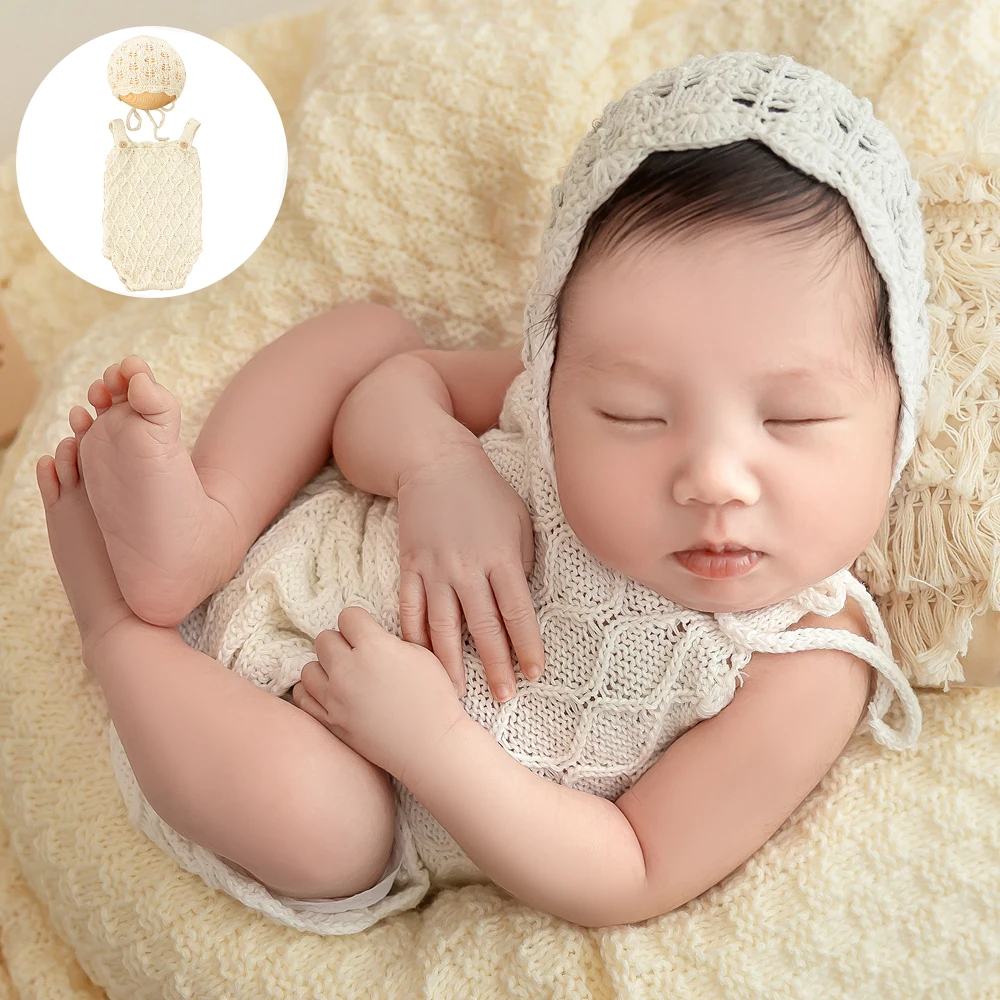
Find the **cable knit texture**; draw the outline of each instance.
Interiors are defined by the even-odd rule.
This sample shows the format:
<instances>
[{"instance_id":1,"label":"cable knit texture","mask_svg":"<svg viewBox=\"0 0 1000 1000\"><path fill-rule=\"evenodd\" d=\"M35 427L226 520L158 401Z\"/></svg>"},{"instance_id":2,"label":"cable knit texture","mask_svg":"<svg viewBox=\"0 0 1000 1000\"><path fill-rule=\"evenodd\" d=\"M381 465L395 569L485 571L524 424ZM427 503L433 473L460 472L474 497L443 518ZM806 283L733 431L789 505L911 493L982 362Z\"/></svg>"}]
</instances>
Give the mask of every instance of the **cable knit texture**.
<instances>
[{"instance_id":1,"label":"cable knit texture","mask_svg":"<svg viewBox=\"0 0 1000 1000\"><path fill-rule=\"evenodd\" d=\"M122 118L108 123L113 137L113 145L107 156L105 169L102 252L111 262L125 286L131 291L181 289L202 250L201 226L202 196L200 157L192 141L200 123L192 117L187 122L179 138L166 141L149 140L137 142L128 137Z\"/></svg>"},{"instance_id":2,"label":"cable knit texture","mask_svg":"<svg viewBox=\"0 0 1000 1000\"><path fill-rule=\"evenodd\" d=\"M0 474L0 622L0 808L0 913L7 993L13 997L210 997L530 996L757 998L987 997L1000 976L1000 781L1000 690L918 691L924 726L916 748L893 752L859 732L818 786L753 858L681 910L633 927L586 930L533 911L490 884L431 887L419 904L353 935L322 936L282 925L186 871L130 822L112 767L103 695L80 663L76 629L50 557L33 464L66 434L66 413L109 362L135 350L180 397L188 447L229 378L252 354L294 323L344 299L365 298L392 304L414 319L434 347L491 346L517 343L554 186L578 142L607 103L654 71L697 55L742 48L784 54L828 72L874 103L876 114L902 142L920 182L932 300L930 393L913 457L895 491L884 531L855 569L879 601L904 675L919 685L959 681L973 639L996 651L996 447L991 435L998 361L1000 179L986 128L967 130L1000 67L1000 15L993 0L876 0L866 3L736 0L529 4L345 0L325 25L323 12L273 19L218 37L254 67L276 99L290 139L289 184L281 213L262 247L228 278L188 296L123 300L67 273L38 243L17 201L12 156L0 167L0 299L45 385ZM884 719L895 730L906 725L901 702L894 700Z\"/></svg>"},{"instance_id":3,"label":"cable knit texture","mask_svg":"<svg viewBox=\"0 0 1000 1000\"><path fill-rule=\"evenodd\" d=\"M876 667L880 678L865 721L878 741L895 750L913 747L921 725L919 702L892 658L891 645L873 599L847 569L779 604L752 612L713 615L684 608L603 564L582 545L563 515L557 492L546 399L557 331L544 321L548 305L565 280L587 219L649 152L758 136L811 174L831 178L851 198L890 289L894 353L904 404L895 474L910 454L928 350L924 240L917 191L902 149L883 124L873 118L871 105L827 75L789 59L750 52L728 52L655 73L608 106L575 152L557 188L525 314L524 371L508 390L498 428L482 435L483 448L503 477L520 493L533 517L536 559L530 587L549 666L541 681L529 684L518 671L513 699L502 706L492 696L481 660L466 627L463 638L467 711L519 762L544 778L614 801L630 787L680 734L727 707L754 651L784 652L831 647L852 651ZM397 503L367 504L342 477L328 476L314 494L277 519L249 552L242 571L181 630L190 644L278 696L289 690L315 655L314 640L347 605L362 603L390 631L400 637ZM431 884L463 885L486 877L445 830L401 783L393 781L398 808L394 868L399 876L384 899L302 905L268 894L259 884L167 826L145 800L112 725L113 762L133 821L188 869L278 920L321 933L355 933L385 916L417 905ZM840 629L786 629L810 610L828 616L842 609L848 594L861 602L876 644ZM889 730L882 719L896 689L907 717L903 732Z\"/></svg>"}]
</instances>

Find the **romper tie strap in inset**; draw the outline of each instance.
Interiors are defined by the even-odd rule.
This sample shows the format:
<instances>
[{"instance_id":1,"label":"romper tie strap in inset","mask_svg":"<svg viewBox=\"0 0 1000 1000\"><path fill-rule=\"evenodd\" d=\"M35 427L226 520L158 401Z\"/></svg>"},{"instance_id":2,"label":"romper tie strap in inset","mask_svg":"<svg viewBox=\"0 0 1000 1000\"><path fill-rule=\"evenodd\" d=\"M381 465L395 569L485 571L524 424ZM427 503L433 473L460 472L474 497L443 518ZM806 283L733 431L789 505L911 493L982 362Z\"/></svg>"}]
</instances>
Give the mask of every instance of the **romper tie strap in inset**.
<instances>
[{"instance_id":1,"label":"romper tie strap in inset","mask_svg":"<svg viewBox=\"0 0 1000 1000\"><path fill-rule=\"evenodd\" d=\"M117 145L125 149L132 141L125 131L124 123L122 119L115 119L109 122L109 128Z\"/></svg>"},{"instance_id":2,"label":"romper tie strap in inset","mask_svg":"<svg viewBox=\"0 0 1000 1000\"><path fill-rule=\"evenodd\" d=\"M184 127L178 141L182 148L187 148L192 144L194 136L200 126L200 122L193 118L189 118Z\"/></svg>"}]
</instances>

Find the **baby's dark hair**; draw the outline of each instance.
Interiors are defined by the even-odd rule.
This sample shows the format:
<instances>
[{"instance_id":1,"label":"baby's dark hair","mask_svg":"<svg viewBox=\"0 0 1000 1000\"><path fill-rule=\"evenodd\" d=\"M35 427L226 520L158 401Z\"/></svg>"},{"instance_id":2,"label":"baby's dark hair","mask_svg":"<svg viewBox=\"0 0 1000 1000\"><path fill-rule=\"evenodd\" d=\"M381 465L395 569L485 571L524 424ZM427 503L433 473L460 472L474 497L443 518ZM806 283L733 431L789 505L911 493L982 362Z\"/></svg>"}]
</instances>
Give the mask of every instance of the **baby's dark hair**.
<instances>
[{"instance_id":1,"label":"baby's dark hair","mask_svg":"<svg viewBox=\"0 0 1000 1000\"><path fill-rule=\"evenodd\" d=\"M895 380L891 349L888 289L868 250L856 218L846 198L837 190L796 168L757 140L744 140L715 147L676 151L656 151L648 155L630 176L588 219L573 265L545 317L550 329L559 329L565 294L586 261L609 255L626 242L630 247L654 243L661 238L721 222L760 222L773 235L800 235L802 246L817 247L817 237L828 237L831 253L828 266L832 268L843 253L860 242L862 269L872 314L871 360Z\"/></svg>"}]
</instances>

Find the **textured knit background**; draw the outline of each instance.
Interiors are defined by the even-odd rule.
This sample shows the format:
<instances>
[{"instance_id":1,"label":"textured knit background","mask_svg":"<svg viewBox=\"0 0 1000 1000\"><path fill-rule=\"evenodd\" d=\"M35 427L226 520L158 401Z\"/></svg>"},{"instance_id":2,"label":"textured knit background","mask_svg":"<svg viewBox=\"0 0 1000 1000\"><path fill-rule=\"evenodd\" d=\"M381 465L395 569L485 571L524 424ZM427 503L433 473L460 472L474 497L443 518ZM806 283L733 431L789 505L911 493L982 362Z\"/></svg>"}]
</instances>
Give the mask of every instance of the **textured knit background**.
<instances>
[{"instance_id":1,"label":"textured knit background","mask_svg":"<svg viewBox=\"0 0 1000 1000\"><path fill-rule=\"evenodd\" d=\"M442 891L423 906L351 938L317 937L273 924L184 871L129 825L110 766L104 698L79 661L78 636L50 557L32 466L68 432L66 413L109 362L135 350L178 393L191 446L210 407L239 365L290 325L343 299L364 297L393 304L416 320L433 346L515 343L551 189L574 147L606 103L658 67L730 47L782 51L833 74L866 97L914 155L961 152L968 122L1000 71L1000 8L996 0L775 0L513 3L508 0L341 0L327 25L320 14L284 18L218 37L258 71L285 118L290 154L288 191L274 230L243 268L211 287L170 299L126 299L87 285L59 266L36 240L17 201L12 157L0 165L0 300L45 384L0 474L0 942L5 960L0 999L126 997L670 997L674 1000L994 998L1000 989L1000 690L922 690L924 733L915 751L887 752L864 736L853 740L829 774L764 848L720 884L678 911L633 927L585 930L524 907L490 885ZM975 601L981 662L995 663L996 549L988 500L998 457L983 419L995 380L1000 278L994 263L1000 211L998 174L958 165L939 167L926 206L941 376L937 431L919 447L934 487L914 482L868 562L872 582L914 595L917 582ZM968 618L907 597L919 612L896 618L895 639L911 626L937 646L937 663L908 662L915 676L955 678ZM964 507L984 552L947 536L954 504ZM959 356L980 364L950 390Z\"/></svg>"}]
</instances>

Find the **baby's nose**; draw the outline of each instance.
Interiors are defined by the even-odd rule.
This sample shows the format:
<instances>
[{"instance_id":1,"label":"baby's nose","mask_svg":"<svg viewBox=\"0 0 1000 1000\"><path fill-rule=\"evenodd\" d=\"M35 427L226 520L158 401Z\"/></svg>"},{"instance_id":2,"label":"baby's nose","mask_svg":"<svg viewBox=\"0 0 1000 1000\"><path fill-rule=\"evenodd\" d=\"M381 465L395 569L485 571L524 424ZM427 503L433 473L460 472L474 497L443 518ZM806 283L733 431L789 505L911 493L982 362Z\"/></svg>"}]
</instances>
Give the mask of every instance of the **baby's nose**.
<instances>
[{"instance_id":1,"label":"baby's nose","mask_svg":"<svg viewBox=\"0 0 1000 1000\"><path fill-rule=\"evenodd\" d=\"M760 498L760 486L757 478L734 449L702 448L692 454L687 462L677 470L673 485L673 499L679 504L697 503L714 506L721 506L735 502L747 506L755 504Z\"/></svg>"}]
</instances>

